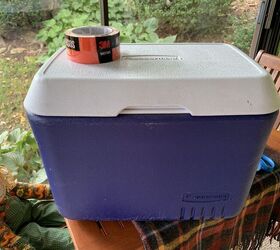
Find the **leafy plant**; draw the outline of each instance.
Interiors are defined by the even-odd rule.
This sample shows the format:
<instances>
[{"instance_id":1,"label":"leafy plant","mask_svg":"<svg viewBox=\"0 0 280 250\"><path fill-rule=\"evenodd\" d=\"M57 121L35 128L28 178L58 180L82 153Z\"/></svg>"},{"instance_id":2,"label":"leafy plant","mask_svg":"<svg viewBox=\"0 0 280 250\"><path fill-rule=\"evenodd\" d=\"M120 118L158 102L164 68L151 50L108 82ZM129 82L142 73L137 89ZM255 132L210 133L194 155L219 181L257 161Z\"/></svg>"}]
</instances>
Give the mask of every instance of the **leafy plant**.
<instances>
[{"instance_id":1,"label":"leafy plant","mask_svg":"<svg viewBox=\"0 0 280 250\"><path fill-rule=\"evenodd\" d=\"M44 170L42 166L42 162L40 156L37 144L33 135L31 131L23 131L18 128L10 132L6 131L0 134L0 165L4 166L9 169L18 181L31 182L38 182L40 183L46 181L47 178Z\"/></svg>"},{"instance_id":2,"label":"leafy plant","mask_svg":"<svg viewBox=\"0 0 280 250\"><path fill-rule=\"evenodd\" d=\"M99 0L82 0L78 1L70 0L63 3L59 12L55 15L53 19L45 21L43 27L38 34L38 39L39 39L47 44L48 51L47 55L42 58L43 60L51 55L60 47L64 45L64 31L70 28L79 26L96 25L100 22L100 17ZM110 25L121 30L121 42L172 42L176 40L176 36L169 37L164 39L159 39L159 38L155 31L158 27L158 21L154 18L150 18L143 23L137 22L133 16L133 8L128 8L134 5L133 4L132 0L109 0Z\"/></svg>"},{"instance_id":3,"label":"leafy plant","mask_svg":"<svg viewBox=\"0 0 280 250\"><path fill-rule=\"evenodd\" d=\"M255 20L250 19L247 15L243 15L239 17L232 17L232 30L233 32L229 35L228 35L227 39L231 41L232 44L236 46L242 50L246 53L249 53L249 51L252 40L255 27Z\"/></svg>"},{"instance_id":4,"label":"leafy plant","mask_svg":"<svg viewBox=\"0 0 280 250\"><path fill-rule=\"evenodd\" d=\"M151 16L159 19L160 25L163 33L173 34L176 33L183 38L188 39L199 36L220 32L224 25L220 24L227 21L229 11L232 0L172 0L163 1L157 0L139 0L135 1L136 9L139 19L144 19Z\"/></svg>"},{"instance_id":5,"label":"leafy plant","mask_svg":"<svg viewBox=\"0 0 280 250\"><path fill-rule=\"evenodd\" d=\"M38 69L37 56L27 56L20 58L5 58L4 56L0 56L0 133L8 128L10 130L16 127L14 126L19 126L22 128L29 128L28 122L26 121L24 109L22 104L34 75Z\"/></svg>"},{"instance_id":6,"label":"leafy plant","mask_svg":"<svg viewBox=\"0 0 280 250\"><path fill-rule=\"evenodd\" d=\"M158 28L158 20L155 18L149 18L142 23L138 22L130 23L126 25L120 24L122 23L112 22L112 26L120 30L120 37L122 42L133 43L153 42L154 43L171 43L175 42L176 38L176 35L172 36L169 36L165 38L161 38L157 35L156 31Z\"/></svg>"},{"instance_id":7,"label":"leafy plant","mask_svg":"<svg viewBox=\"0 0 280 250\"><path fill-rule=\"evenodd\" d=\"M47 44L48 52L47 56L51 55L60 47L64 45L64 31L70 28L79 26L94 25L100 21L100 15L99 0L82 0L78 1L74 0L63 1L61 8L58 12L53 19L48 20L44 22L43 27L38 34L38 39L39 39ZM110 18L113 21L118 21L123 18L128 18L129 16L128 1L109 0Z\"/></svg>"},{"instance_id":8,"label":"leafy plant","mask_svg":"<svg viewBox=\"0 0 280 250\"><path fill-rule=\"evenodd\" d=\"M51 10L47 10L42 7L47 7L42 5L42 1L34 0L0 0L0 34L5 36L6 32L13 32L16 28L28 27L37 28L43 20L50 18Z\"/></svg>"}]
</instances>

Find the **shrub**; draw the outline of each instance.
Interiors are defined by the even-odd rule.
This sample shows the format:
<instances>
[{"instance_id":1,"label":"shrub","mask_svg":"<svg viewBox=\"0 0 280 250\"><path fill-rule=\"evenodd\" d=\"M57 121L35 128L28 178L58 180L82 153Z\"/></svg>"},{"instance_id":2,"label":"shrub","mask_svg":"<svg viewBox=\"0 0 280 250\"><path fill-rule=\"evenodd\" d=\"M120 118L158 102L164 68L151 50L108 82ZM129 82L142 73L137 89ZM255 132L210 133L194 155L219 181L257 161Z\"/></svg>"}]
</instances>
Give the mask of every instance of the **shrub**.
<instances>
[{"instance_id":1,"label":"shrub","mask_svg":"<svg viewBox=\"0 0 280 250\"><path fill-rule=\"evenodd\" d=\"M0 35L4 35L8 32L14 32L16 29L25 27L32 28L38 28L43 20L50 18L50 10L45 8L49 6L43 6L43 1L33 0L0 0Z\"/></svg>"},{"instance_id":2,"label":"shrub","mask_svg":"<svg viewBox=\"0 0 280 250\"><path fill-rule=\"evenodd\" d=\"M48 52L41 60L42 61L51 55L60 47L64 45L64 31L73 27L91 25L97 25L100 21L100 17L99 0L82 0L78 1L74 0L70 0L62 4L60 11L55 15L53 19L45 21L43 27L38 34L38 39L46 43L47 44ZM175 42L176 36L169 37L164 39L160 39L155 32L158 27L158 22L155 18L151 18L142 23L136 22L133 16L133 8L128 8L134 5L130 0L110 0L109 5L110 25L117 28L121 31L121 42L152 42L156 41L161 42Z\"/></svg>"},{"instance_id":3,"label":"shrub","mask_svg":"<svg viewBox=\"0 0 280 250\"><path fill-rule=\"evenodd\" d=\"M255 20L254 20L246 15L243 15L239 17L232 17L232 33L228 35L227 39L231 41L231 43L239 48L246 53L249 53L250 48L255 28Z\"/></svg>"},{"instance_id":4,"label":"shrub","mask_svg":"<svg viewBox=\"0 0 280 250\"><path fill-rule=\"evenodd\" d=\"M177 33L182 38L189 39L197 36L201 36L207 34L216 34L223 29L225 21L227 21L227 16L229 12L232 0L178 0L174 1L170 0L166 1L158 0L139 0L135 1L136 9L139 19L153 16L159 19L163 32L168 33Z\"/></svg>"},{"instance_id":5,"label":"shrub","mask_svg":"<svg viewBox=\"0 0 280 250\"><path fill-rule=\"evenodd\" d=\"M39 153L38 147L34 137L31 131L23 131L18 128L10 132L6 131L0 134L0 164L8 169L18 181L29 182L35 182L40 183L46 181L47 178L44 170L42 167L42 162Z\"/></svg>"},{"instance_id":6,"label":"shrub","mask_svg":"<svg viewBox=\"0 0 280 250\"><path fill-rule=\"evenodd\" d=\"M126 25L120 24L122 23L112 22L112 26L120 30L120 37L122 42L133 43L143 43L147 42L158 43L171 43L175 42L176 38L176 35L163 38L159 38L159 37L156 32L158 28L158 20L155 18L150 18L141 23L139 22L130 23Z\"/></svg>"},{"instance_id":7,"label":"shrub","mask_svg":"<svg viewBox=\"0 0 280 250\"><path fill-rule=\"evenodd\" d=\"M60 9L53 19L48 20L44 22L43 28L39 31L38 35L38 39L46 43L48 48L48 52L47 56L51 55L60 47L64 45L64 31L70 28L79 26L94 25L100 21L100 15L99 0L82 0L78 1L74 0L67 0L69 1L64 1ZM122 18L127 18L129 15L127 1L109 0L110 18L113 21L118 21Z\"/></svg>"}]
</instances>

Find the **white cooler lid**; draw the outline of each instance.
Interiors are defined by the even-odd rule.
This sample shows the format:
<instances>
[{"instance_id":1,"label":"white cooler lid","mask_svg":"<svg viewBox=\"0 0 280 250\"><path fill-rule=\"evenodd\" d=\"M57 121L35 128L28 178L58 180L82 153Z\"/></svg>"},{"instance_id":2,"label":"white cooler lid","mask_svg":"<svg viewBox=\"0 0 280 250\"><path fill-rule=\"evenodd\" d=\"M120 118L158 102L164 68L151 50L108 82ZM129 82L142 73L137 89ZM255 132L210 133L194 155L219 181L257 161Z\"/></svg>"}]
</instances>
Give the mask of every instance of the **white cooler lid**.
<instances>
[{"instance_id":1,"label":"white cooler lid","mask_svg":"<svg viewBox=\"0 0 280 250\"><path fill-rule=\"evenodd\" d=\"M65 49L60 49L38 71L33 80L24 103L25 109L31 113L44 116L82 116L113 117L123 113L143 114L158 113L189 113L195 116L254 115L271 113L279 109L280 101L271 78L269 74L249 57L233 46L224 44L121 44L121 50L122 58L118 61L96 65L86 65L78 64L68 60Z\"/></svg>"}]
</instances>

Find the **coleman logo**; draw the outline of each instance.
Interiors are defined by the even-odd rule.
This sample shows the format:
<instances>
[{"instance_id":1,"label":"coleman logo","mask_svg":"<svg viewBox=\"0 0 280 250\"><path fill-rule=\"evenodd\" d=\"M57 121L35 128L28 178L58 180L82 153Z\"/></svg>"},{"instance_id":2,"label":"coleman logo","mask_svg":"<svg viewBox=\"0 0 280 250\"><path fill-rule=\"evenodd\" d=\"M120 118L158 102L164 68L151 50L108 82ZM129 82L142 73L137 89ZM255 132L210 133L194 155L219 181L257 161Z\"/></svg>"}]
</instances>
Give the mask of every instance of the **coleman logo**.
<instances>
[{"instance_id":1,"label":"coleman logo","mask_svg":"<svg viewBox=\"0 0 280 250\"><path fill-rule=\"evenodd\" d=\"M225 201L229 200L230 194L228 193L209 193L205 192L207 193L187 193L183 195L182 201L185 202L194 202L198 203L203 202L212 202Z\"/></svg>"}]
</instances>

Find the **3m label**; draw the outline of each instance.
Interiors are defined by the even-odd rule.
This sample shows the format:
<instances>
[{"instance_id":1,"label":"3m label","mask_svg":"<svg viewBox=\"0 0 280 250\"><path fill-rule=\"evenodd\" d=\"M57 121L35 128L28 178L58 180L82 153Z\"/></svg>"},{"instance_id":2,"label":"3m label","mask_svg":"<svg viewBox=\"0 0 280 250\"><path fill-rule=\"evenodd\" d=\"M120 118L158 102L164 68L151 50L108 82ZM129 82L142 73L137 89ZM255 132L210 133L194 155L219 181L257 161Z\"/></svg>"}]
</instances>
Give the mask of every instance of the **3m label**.
<instances>
[{"instance_id":1,"label":"3m label","mask_svg":"<svg viewBox=\"0 0 280 250\"><path fill-rule=\"evenodd\" d=\"M112 36L102 37L96 37L96 45L100 64L101 63L111 62L113 59L113 49L119 46L120 42L119 41L119 33L116 34Z\"/></svg>"},{"instance_id":2,"label":"3m label","mask_svg":"<svg viewBox=\"0 0 280 250\"><path fill-rule=\"evenodd\" d=\"M79 38L77 37L66 36L68 35L65 36L66 47L73 50L78 51L80 51L79 40Z\"/></svg>"},{"instance_id":3,"label":"3m label","mask_svg":"<svg viewBox=\"0 0 280 250\"><path fill-rule=\"evenodd\" d=\"M225 201L229 200L230 196L230 194L228 193L213 193L208 192L204 193L187 193L183 194L182 202L187 202L201 203L205 202L212 202Z\"/></svg>"}]
</instances>

